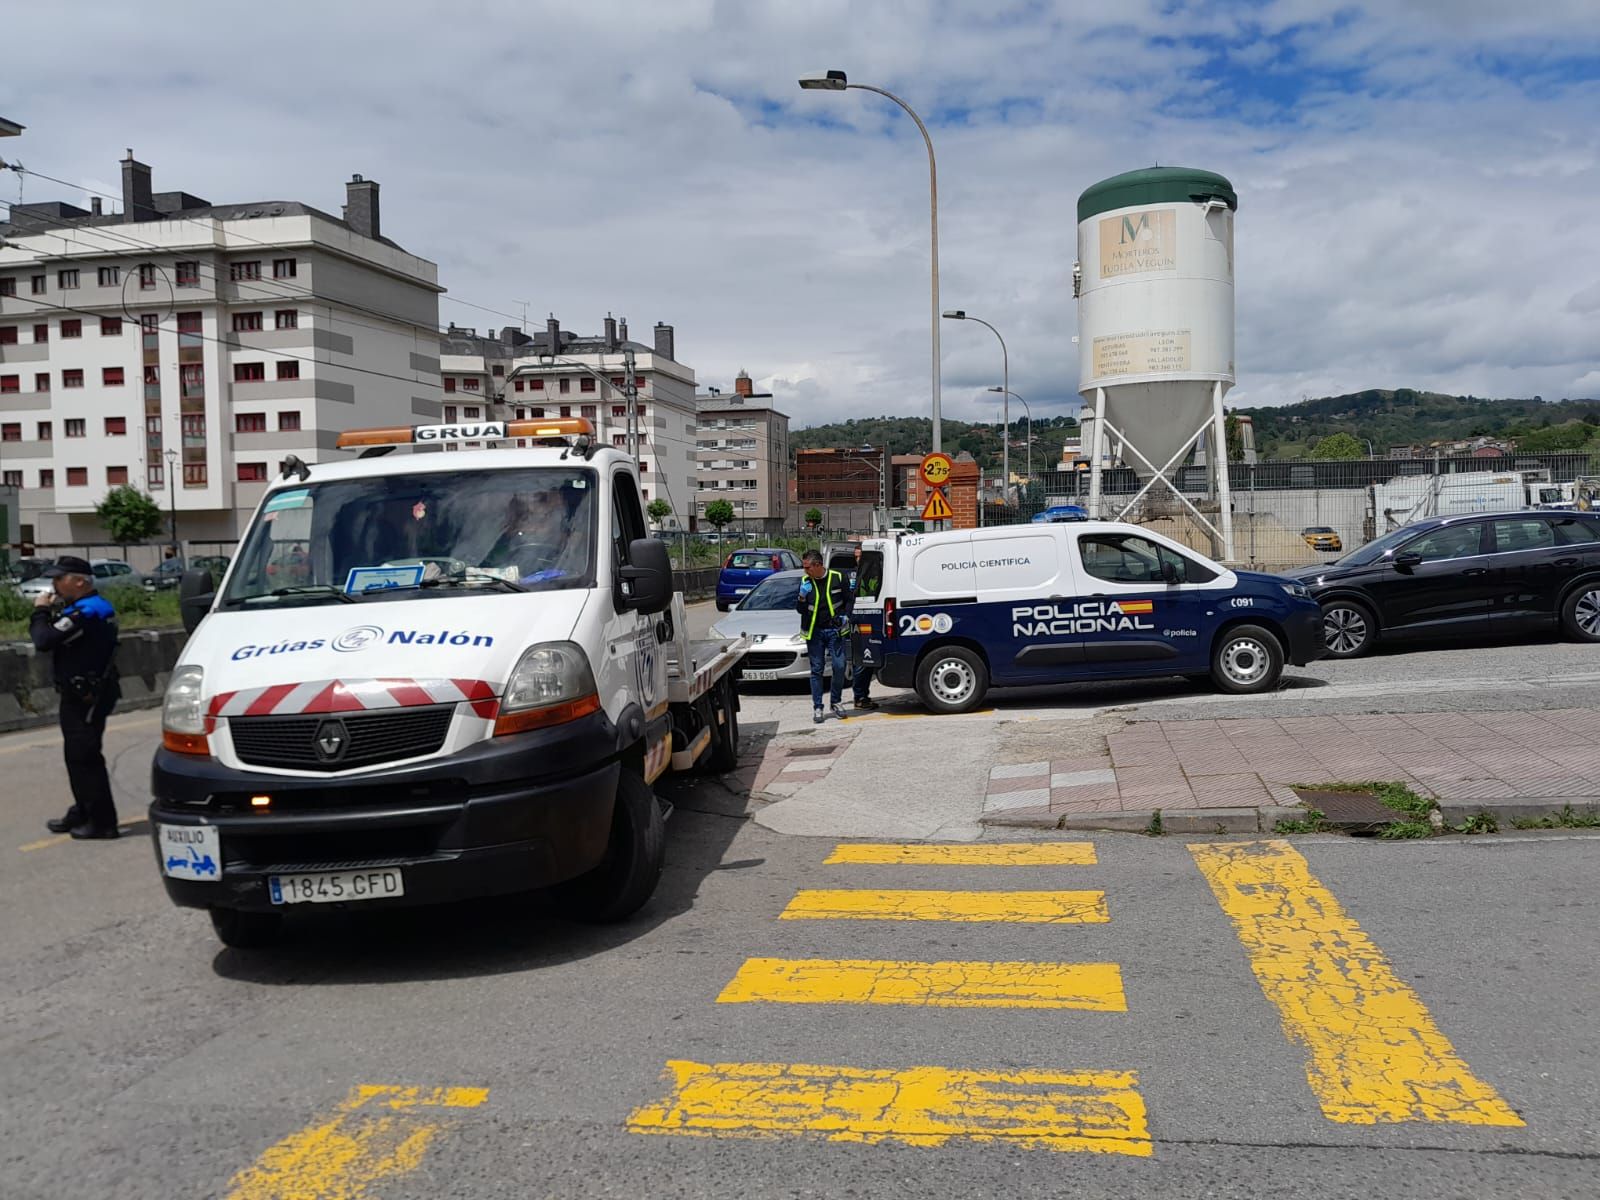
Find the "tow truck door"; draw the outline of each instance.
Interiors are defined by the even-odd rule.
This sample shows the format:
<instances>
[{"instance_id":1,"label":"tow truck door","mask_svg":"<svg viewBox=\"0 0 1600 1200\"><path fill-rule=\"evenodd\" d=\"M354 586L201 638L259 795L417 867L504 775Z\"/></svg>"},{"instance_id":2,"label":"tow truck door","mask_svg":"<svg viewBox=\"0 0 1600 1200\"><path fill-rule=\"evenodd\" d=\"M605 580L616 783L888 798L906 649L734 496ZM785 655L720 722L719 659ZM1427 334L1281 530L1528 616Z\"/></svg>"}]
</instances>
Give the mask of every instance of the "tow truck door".
<instances>
[{"instance_id":1,"label":"tow truck door","mask_svg":"<svg viewBox=\"0 0 1600 1200\"><path fill-rule=\"evenodd\" d=\"M601 551L610 558L611 594L600 598L603 615L603 661L593 664L606 714L616 721L630 703L637 702L648 718L665 709L667 698L665 649L657 643L656 625L660 617L633 611L619 611L617 574L627 562L631 541L647 537L638 487L631 472L619 464L610 475L608 546Z\"/></svg>"}]
</instances>

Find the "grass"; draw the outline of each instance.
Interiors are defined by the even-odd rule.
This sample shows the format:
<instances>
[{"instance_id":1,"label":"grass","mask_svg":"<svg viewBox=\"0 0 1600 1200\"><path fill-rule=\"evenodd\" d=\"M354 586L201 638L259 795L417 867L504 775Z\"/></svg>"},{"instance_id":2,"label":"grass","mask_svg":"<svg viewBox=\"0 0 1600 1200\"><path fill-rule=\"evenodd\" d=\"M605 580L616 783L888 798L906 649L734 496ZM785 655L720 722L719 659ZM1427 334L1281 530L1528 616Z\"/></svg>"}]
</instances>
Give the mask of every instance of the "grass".
<instances>
[{"instance_id":1,"label":"grass","mask_svg":"<svg viewBox=\"0 0 1600 1200\"><path fill-rule=\"evenodd\" d=\"M1480 812L1469 817L1459 825L1454 828L1456 832L1470 835L1500 832L1498 819L1492 813Z\"/></svg>"},{"instance_id":2,"label":"grass","mask_svg":"<svg viewBox=\"0 0 1600 1200\"><path fill-rule=\"evenodd\" d=\"M153 593L146 592L141 588L121 588L108 591L106 597L117 611L119 625L122 631L146 629L175 628L181 626L178 594L175 589ZM0 591L0 641L26 640L33 603L10 591Z\"/></svg>"},{"instance_id":3,"label":"grass","mask_svg":"<svg viewBox=\"0 0 1600 1200\"><path fill-rule=\"evenodd\" d=\"M1515 829L1593 828L1600 828L1600 810L1575 811L1569 803L1559 813L1536 818L1529 817L1515 818L1510 822Z\"/></svg>"},{"instance_id":4,"label":"grass","mask_svg":"<svg viewBox=\"0 0 1600 1200\"><path fill-rule=\"evenodd\" d=\"M1147 836L1158 837L1164 835L1164 827L1161 809L1155 809L1152 814L1151 818L1144 832Z\"/></svg>"},{"instance_id":5,"label":"grass","mask_svg":"<svg viewBox=\"0 0 1600 1200\"><path fill-rule=\"evenodd\" d=\"M1399 840L1431 837L1436 831L1430 816L1437 808L1436 801L1418 794L1404 783L1393 781L1368 781L1364 782L1338 782L1298 785L1310 789L1349 792L1367 792L1375 795L1382 804L1398 814L1398 818L1379 829L1377 836L1386 840ZM1295 829L1284 832L1309 832L1313 831ZM1299 824L1303 822L1285 822L1279 824Z\"/></svg>"},{"instance_id":6,"label":"grass","mask_svg":"<svg viewBox=\"0 0 1600 1200\"><path fill-rule=\"evenodd\" d=\"M1323 811L1312 808L1307 810L1305 818L1299 819L1281 819L1274 825L1274 832L1280 834L1296 834L1325 832L1331 828Z\"/></svg>"}]
</instances>

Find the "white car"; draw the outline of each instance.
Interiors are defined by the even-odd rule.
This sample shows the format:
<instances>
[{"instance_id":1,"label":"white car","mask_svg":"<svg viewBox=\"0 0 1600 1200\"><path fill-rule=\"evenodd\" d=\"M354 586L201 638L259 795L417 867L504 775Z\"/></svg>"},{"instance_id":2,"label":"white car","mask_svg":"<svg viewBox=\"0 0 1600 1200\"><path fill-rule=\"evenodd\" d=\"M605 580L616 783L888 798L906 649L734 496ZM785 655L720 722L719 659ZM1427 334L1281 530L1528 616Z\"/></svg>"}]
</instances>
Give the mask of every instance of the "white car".
<instances>
[{"instance_id":1,"label":"white car","mask_svg":"<svg viewBox=\"0 0 1600 1200\"><path fill-rule=\"evenodd\" d=\"M104 591L122 587L144 587L144 577L126 563L119 560L98 558L89 560L97 589ZM53 592L53 580L40 575L19 585L18 591L25 599L33 600L39 595Z\"/></svg>"},{"instance_id":2,"label":"white car","mask_svg":"<svg viewBox=\"0 0 1600 1200\"><path fill-rule=\"evenodd\" d=\"M730 612L713 626L711 632L714 638L734 638L749 635L752 645L743 658L742 678L746 681L806 680L810 674L806 643L800 631L800 617L796 607L800 585L805 573L799 569L772 573L754 587Z\"/></svg>"}]
</instances>

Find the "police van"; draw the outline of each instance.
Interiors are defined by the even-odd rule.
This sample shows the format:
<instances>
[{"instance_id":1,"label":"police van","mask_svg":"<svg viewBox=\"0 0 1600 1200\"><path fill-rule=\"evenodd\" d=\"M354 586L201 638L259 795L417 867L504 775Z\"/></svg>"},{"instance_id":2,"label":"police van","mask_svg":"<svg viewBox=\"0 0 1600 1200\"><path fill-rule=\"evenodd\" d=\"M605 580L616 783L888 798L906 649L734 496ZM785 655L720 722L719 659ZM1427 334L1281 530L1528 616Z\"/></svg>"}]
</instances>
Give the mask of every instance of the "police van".
<instances>
[{"instance_id":1,"label":"police van","mask_svg":"<svg viewBox=\"0 0 1600 1200\"><path fill-rule=\"evenodd\" d=\"M1322 613L1303 585L1269 574L1231 570L1152 530L1121 522L1085 521L969 530L871 540L864 543L854 613L865 661L888 687L914 687L931 711L964 713L980 705L991 686L1023 686L1174 675L1210 681L1231 694L1261 693L1276 687L1285 662L1303 666L1323 654Z\"/></svg>"},{"instance_id":2,"label":"police van","mask_svg":"<svg viewBox=\"0 0 1600 1200\"><path fill-rule=\"evenodd\" d=\"M557 886L576 916L615 921L646 903L662 871L664 809L652 787L667 770L730 769L737 763L737 670L744 642L689 642L665 546L648 536L638 474L630 456L597 445L585 420L522 421L346 431L338 442L362 457L308 466L291 457L263 497L219 585L206 571L186 574L179 588L190 638L170 677L152 775L151 827L165 889L176 904L208 909L219 938L238 947L271 941L287 908L314 904L409 905ZM384 455L433 442L457 452Z\"/></svg>"}]
</instances>

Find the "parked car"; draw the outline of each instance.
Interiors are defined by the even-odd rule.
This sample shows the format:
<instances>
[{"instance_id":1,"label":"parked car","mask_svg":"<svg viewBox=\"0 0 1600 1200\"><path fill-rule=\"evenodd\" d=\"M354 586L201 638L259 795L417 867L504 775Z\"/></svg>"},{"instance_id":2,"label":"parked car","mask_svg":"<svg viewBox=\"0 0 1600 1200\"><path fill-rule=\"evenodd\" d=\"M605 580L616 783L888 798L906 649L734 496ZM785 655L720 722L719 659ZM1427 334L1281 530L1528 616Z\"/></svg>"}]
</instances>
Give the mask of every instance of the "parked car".
<instances>
[{"instance_id":1,"label":"parked car","mask_svg":"<svg viewBox=\"0 0 1600 1200\"><path fill-rule=\"evenodd\" d=\"M1419 521L1386 534L1337 561L1285 573L1305 584L1322 607L1325 639L1330 657L1351 658L1368 652L1378 645L1427 638L1509 635L1557 627L1576 640L1600 643L1600 513L1522 511L1496 514L1467 514Z\"/></svg>"},{"instance_id":2,"label":"parked car","mask_svg":"<svg viewBox=\"0 0 1600 1200\"><path fill-rule=\"evenodd\" d=\"M97 588L104 591L127 587L144 587L144 577L128 564L120 560L97 558L89 560ZM39 595L53 591L53 580L40 576L22 583L17 591L24 597L32 600Z\"/></svg>"},{"instance_id":3,"label":"parked car","mask_svg":"<svg viewBox=\"0 0 1600 1200\"><path fill-rule=\"evenodd\" d=\"M725 611L748 595L756 585L775 572L800 568L799 558L792 551L778 548L758 548L746 550L738 550L728 555L719 574L715 598L718 611Z\"/></svg>"},{"instance_id":4,"label":"parked car","mask_svg":"<svg viewBox=\"0 0 1600 1200\"><path fill-rule=\"evenodd\" d=\"M1080 506L1074 505L1056 505L1047 508L1036 514L1031 519L1032 523L1051 523L1084 521L1089 520L1087 510Z\"/></svg>"},{"instance_id":5,"label":"parked car","mask_svg":"<svg viewBox=\"0 0 1600 1200\"><path fill-rule=\"evenodd\" d=\"M1342 552L1342 540L1336 531L1330 527L1308 527L1302 530L1302 536L1306 543L1314 550L1327 552Z\"/></svg>"},{"instance_id":6,"label":"parked car","mask_svg":"<svg viewBox=\"0 0 1600 1200\"><path fill-rule=\"evenodd\" d=\"M7 572L7 581L14 586L39 577L52 563L53 559L27 556L13 560Z\"/></svg>"},{"instance_id":7,"label":"parked car","mask_svg":"<svg viewBox=\"0 0 1600 1200\"><path fill-rule=\"evenodd\" d=\"M211 572L217 582L221 581L231 563L231 557L226 555L212 555L208 556L195 556L190 559L190 569L198 571L203 570Z\"/></svg>"},{"instance_id":8,"label":"parked car","mask_svg":"<svg viewBox=\"0 0 1600 1200\"><path fill-rule=\"evenodd\" d=\"M143 581L146 591L170 590L177 588L185 571L189 569L182 557L165 558L156 568L144 575Z\"/></svg>"},{"instance_id":9,"label":"parked car","mask_svg":"<svg viewBox=\"0 0 1600 1200\"><path fill-rule=\"evenodd\" d=\"M715 638L735 638L748 634L754 644L742 661L741 678L751 681L809 678L809 662L796 605L804 571L785 570L770 575L753 588L731 613L714 624L710 634Z\"/></svg>"}]
</instances>

